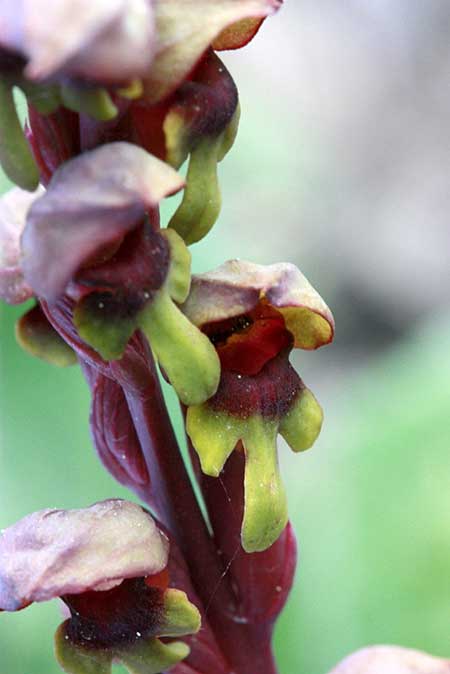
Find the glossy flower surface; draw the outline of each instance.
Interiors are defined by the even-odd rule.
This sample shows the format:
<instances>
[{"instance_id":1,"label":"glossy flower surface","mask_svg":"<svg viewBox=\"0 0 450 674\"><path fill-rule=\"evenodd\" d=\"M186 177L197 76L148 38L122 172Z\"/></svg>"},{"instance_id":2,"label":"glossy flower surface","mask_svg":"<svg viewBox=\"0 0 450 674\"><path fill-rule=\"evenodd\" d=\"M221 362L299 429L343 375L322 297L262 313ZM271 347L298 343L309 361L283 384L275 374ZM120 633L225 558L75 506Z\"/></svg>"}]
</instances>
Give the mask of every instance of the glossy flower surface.
<instances>
[{"instance_id":1,"label":"glossy flower surface","mask_svg":"<svg viewBox=\"0 0 450 674\"><path fill-rule=\"evenodd\" d=\"M27 283L40 300L55 304L65 295L75 300L74 321L81 338L107 360L119 359L135 330L140 329L145 333L169 379L183 402L191 404L205 400L217 390L219 375L219 360L209 340L179 311L177 304L186 299L190 283L190 255L181 238L172 230L160 230L157 206L162 198L179 190L185 183L174 169L137 146L122 142L102 146L65 163L57 170L43 195L33 200L27 212L23 208L19 215L27 220L21 239L21 271ZM22 198L19 191L13 198Z\"/></svg>"},{"instance_id":2,"label":"glossy flower surface","mask_svg":"<svg viewBox=\"0 0 450 674\"><path fill-rule=\"evenodd\" d=\"M232 450L242 448L245 453L245 504L242 531L242 545L249 552L266 549L277 539L287 523L287 506L277 462L276 437L280 432L294 451L301 451L311 446L320 431L323 416L320 406L289 363L289 354L293 346L305 349L315 349L331 341L334 333L334 322L329 308L294 265L282 264L265 267L242 261L230 261L215 271L194 277L188 299L183 307L188 317L208 335L216 349L221 362L221 379L216 394L202 405L190 407L187 412L187 429L205 473L217 478Z\"/></svg>"},{"instance_id":3,"label":"glossy flower surface","mask_svg":"<svg viewBox=\"0 0 450 674\"><path fill-rule=\"evenodd\" d=\"M157 528L152 518L136 505L122 500L112 500L99 503L82 510L45 510L31 514L5 530L0 538L0 609L14 611L34 602L46 601L59 596L98 590L110 584L114 585L128 578L152 575L159 572L167 565L168 543L166 538Z\"/></svg>"},{"instance_id":4,"label":"glossy flower surface","mask_svg":"<svg viewBox=\"0 0 450 674\"><path fill-rule=\"evenodd\" d=\"M264 301L283 316L287 330L294 336L294 347L310 350L315 349L328 343L334 338L334 321L329 308L303 275L293 264L282 263L265 266L239 260L232 260L225 263L215 270L194 277L191 291L184 307L186 313L196 325L205 326L229 319L239 318L256 309L260 301Z\"/></svg>"},{"instance_id":5,"label":"glossy flower surface","mask_svg":"<svg viewBox=\"0 0 450 674\"><path fill-rule=\"evenodd\" d=\"M119 83L145 77L147 94L153 101L161 99L173 90L192 69L205 50L216 40L216 48L223 49L241 47L254 35L262 20L281 6L279 0L198 0L192 3L181 0L53 0L24 0L20 3L4 0L0 22L0 46L22 57L25 62L25 76L31 80L40 81L62 76L103 83Z\"/></svg>"}]
</instances>

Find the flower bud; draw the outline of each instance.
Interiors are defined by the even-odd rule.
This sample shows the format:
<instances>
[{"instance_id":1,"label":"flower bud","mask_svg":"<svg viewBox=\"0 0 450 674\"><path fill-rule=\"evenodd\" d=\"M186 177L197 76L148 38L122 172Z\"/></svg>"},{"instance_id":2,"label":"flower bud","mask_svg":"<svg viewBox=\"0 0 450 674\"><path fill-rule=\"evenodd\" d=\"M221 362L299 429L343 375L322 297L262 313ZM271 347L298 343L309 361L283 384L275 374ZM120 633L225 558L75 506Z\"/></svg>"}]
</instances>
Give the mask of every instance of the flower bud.
<instances>
[{"instance_id":1,"label":"flower bud","mask_svg":"<svg viewBox=\"0 0 450 674\"><path fill-rule=\"evenodd\" d=\"M26 61L25 74L30 80L43 81L56 76L103 82L126 82L130 79L144 75L150 67L154 52L154 22L152 4L144 0L63 0L49 3L45 0L28 0L18 3L13 0L2 0L1 42L3 46L23 56Z\"/></svg>"},{"instance_id":2,"label":"flower bud","mask_svg":"<svg viewBox=\"0 0 450 674\"><path fill-rule=\"evenodd\" d=\"M150 486L150 478L136 431L126 400L122 387L114 380L91 367L85 362L81 361L84 374L90 385L92 396L90 419L91 434L94 446L103 464L118 482L140 494L144 497L145 488Z\"/></svg>"},{"instance_id":3,"label":"flower bud","mask_svg":"<svg viewBox=\"0 0 450 674\"><path fill-rule=\"evenodd\" d=\"M450 674L450 660L438 658L419 651L393 646L374 646L360 650L344 659L330 674Z\"/></svg>"},{"instance_id":4,"label":"flower bud","mask_svg":"<svg viewBox=\"0 0 450 674\"><path fill-rule=\"evenodd\" d=\"M190 154L186 186L182 202L168 225L177 231L189 245L204 237L214 224L220 211L221 201L217 172L217 165L229 151L235 139L239 118L238 93L232 78L223 64L213 51L209 50L186 81L184 81L172 96L157 105L150 105L145 97L131 105L130 112L139 143L175 168L179 168Z\"/></svg>"},{"instance_id":5,"label":"flower bud","mask_svg":"<svg viewBox=\"0 0 450 674\"><path fill-rule=\"evenodd\" d=\"M40 179L42 184L47 186L54 172L66 161L78 154L80 150L79 135L79 120L78 115L62 106L52 113L44 115L38 112L34 106L28 105L28 119L27 136L40 172Z\"/></svg>"}]
</instances>

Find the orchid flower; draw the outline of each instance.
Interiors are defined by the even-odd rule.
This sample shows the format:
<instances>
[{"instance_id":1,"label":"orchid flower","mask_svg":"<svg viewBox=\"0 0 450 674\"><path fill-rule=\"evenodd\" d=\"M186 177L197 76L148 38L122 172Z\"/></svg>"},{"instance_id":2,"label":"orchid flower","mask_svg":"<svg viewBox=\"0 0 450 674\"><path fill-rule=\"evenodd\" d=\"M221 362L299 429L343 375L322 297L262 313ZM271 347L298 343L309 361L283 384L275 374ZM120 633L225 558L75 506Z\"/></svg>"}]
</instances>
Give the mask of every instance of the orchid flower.
<instances>
[{"instance_id":1,"label":"orchid flower","mask_svg":"<svg viewBox=\"0 0 450 674\"><path fill-rule=\"evenodd\" d=\"M114 498L80 510L40 510L4 530L0 536L0 611L19 611L32 603L61 598L68 616L55 635L56 660L68 674L111 674L113 663L122 663L130 674L277 674L271 643L275 622L289 595L296 567L296 543L278 463L277 438L280 434L295 453L312 447L323 424L323 411L288 359L294 347L311 352L332 342L335 328L332 312L300 271L291 262L266 266L232 259L214 271L191 276L191 246L205 237L219 217L221 205L218 168L236 140L240 111L238 89L217 51L241 48L255 36L264 20L281 8L278 0L3 0L0 21L0 163L16 186L0 200L0 298L10 304L32 302L15 326L18 342L29 353L58 366L79 364L91 394L90 426L93 444L104 467L146 506ZM332 674L413 674L445 674L449 662L392 647L363 650L342 662ZM161 377L173 387L183 410L192 481L175 434L162 391ZM162 223L159 210L162 203L183 190L181 202ZM24 127L18 115L13 94L18 87L26 98L28 113ZM186 179L179 172L187 161Z\"/></svg>"}]
</instances>

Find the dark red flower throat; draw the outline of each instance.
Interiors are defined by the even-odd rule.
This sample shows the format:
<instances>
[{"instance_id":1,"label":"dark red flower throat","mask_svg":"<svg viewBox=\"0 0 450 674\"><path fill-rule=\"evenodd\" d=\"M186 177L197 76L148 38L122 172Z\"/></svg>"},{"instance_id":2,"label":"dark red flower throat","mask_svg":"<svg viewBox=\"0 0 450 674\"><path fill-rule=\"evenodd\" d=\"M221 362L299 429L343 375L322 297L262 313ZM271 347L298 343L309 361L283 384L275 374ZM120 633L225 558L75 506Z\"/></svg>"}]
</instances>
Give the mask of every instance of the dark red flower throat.
<instances>
[{"instance_id":1,"label":"dark red flower throat","mask_svg":"<svg viewBox=\"0 0 450 674\"><path fill-rule=\"evenodd\" d=\"M253 376L258 374L267 363L280 353L280 351L292 345L293 339L291 334L286 328L285 322L281 313L268 304L265 300L261 300L254 309L247 313L228 319L207 324L202 328L215 346L220 359L222 368L239 374Z\"/></svg>"},{"instance_id":2,"label":"dark red flower throat","mask_svg":"<svg viewBox=\"0 0 450 674\"><path fill-rule=\"evenodd\" d=\"M71 611L71 618L67 626L67 634L72 642L103 648L117 647L129 644L142 637L157 636L163 615L163 596L168 584L168 572L164 572L145 578L124 579L119 586L103 591L88 591L81 594L65 595L62 599Z\"/></svg>"}]
</instances>

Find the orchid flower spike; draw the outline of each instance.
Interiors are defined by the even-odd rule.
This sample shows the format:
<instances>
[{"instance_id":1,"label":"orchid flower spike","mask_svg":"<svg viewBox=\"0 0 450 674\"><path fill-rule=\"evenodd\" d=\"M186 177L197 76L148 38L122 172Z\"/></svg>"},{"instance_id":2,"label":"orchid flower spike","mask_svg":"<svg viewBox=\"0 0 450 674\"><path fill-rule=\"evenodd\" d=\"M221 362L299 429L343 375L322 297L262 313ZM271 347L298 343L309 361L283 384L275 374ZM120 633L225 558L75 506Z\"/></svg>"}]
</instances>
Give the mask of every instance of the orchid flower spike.
<instances>
[{"instance_id":1,"label":"orchid flower spike","mask_svg":"<svg viewBox=\"0 0 450 674\"><path fill-rule=\"evenodd\" d=\"M39 183L39 169L25 138L13 96L13 87L20 87L30 103L43 115L51 114L63 107L102 121L115 120L121 107L121 101L142 97L152 105L169 98L193 71L208 49L233 49L243 46L252 39L264 19L280 7L282 0L198 0L188 3L184 0L25 0L19 3L14 0L2 0L2 13L0 19L0 162L8 176L23 189L33 191ZM192 167L192 173L198 173L198 168Z\"/></svg>"}]
</instances>

